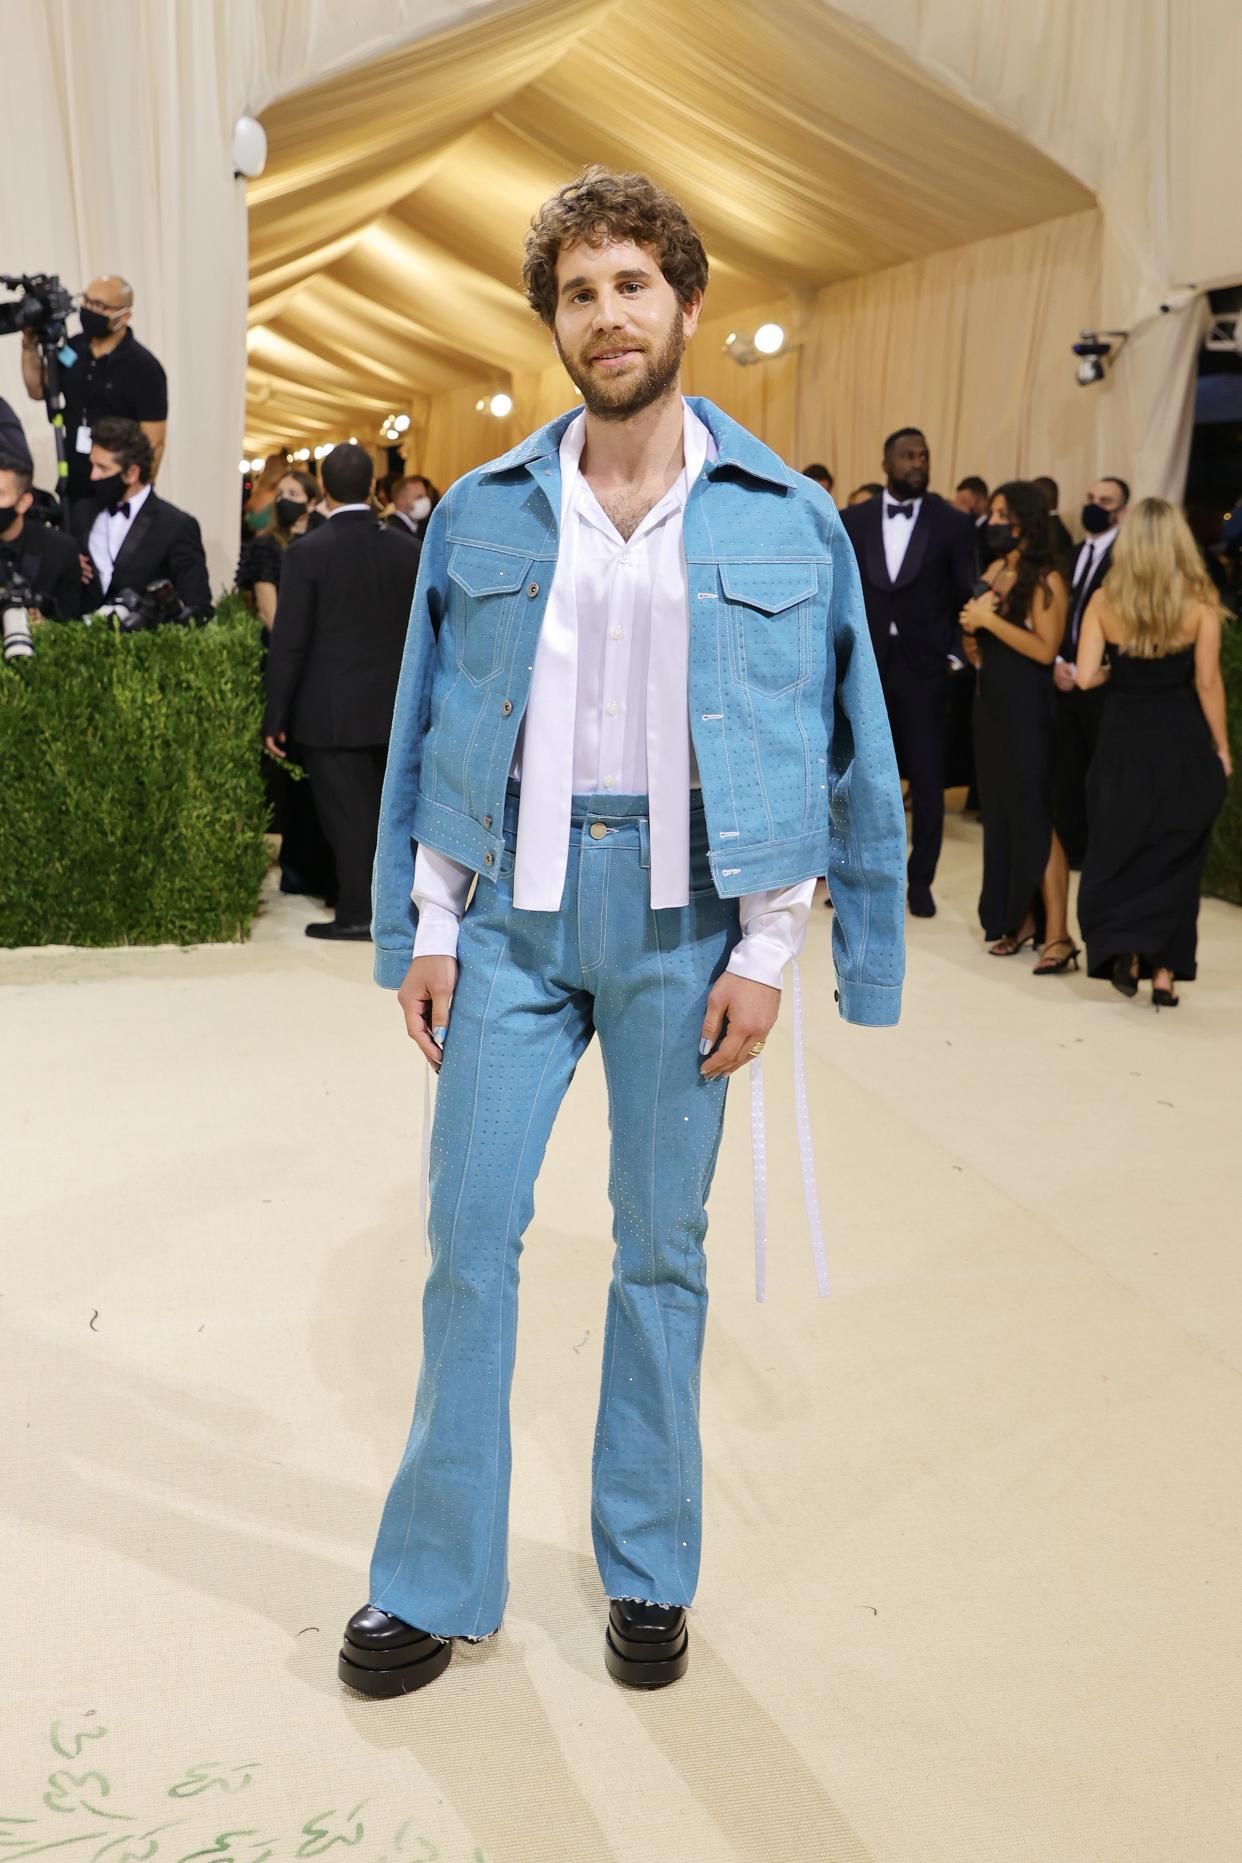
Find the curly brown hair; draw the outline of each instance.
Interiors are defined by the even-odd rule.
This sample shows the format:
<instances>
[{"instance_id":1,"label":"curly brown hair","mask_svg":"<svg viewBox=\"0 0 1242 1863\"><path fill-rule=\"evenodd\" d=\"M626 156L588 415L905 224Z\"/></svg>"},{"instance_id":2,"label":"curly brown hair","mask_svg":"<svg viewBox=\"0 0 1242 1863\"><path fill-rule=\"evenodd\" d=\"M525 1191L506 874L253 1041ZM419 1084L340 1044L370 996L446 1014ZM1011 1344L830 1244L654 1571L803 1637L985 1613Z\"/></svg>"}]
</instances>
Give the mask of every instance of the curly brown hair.
<instances>
[{"instance_id":1,"label":"curly brown hair","mask_svg":"<svg viewBox=\"0 0 1242 1863\"><path fill-rule=\"evenodd\" d=\"M563 247L580 241L598 249L609 242L631 242L651 250L680 303L687 306L708 283L708 262L702 241L679 202L644 175L631 172L618 173L594 163L542 205L532 220L525 244L522 276L527 299L544 324L553 328L557 302L557 260Z\"/></svg>"}]
</instances>

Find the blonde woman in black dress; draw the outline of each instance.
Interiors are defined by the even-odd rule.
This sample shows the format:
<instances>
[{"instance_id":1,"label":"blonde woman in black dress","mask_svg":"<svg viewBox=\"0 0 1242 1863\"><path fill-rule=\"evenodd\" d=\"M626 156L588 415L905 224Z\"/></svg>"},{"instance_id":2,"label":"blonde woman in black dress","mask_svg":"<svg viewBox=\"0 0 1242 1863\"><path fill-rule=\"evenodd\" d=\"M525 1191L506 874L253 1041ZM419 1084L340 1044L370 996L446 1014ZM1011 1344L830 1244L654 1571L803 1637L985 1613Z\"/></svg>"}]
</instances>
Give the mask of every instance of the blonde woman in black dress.
<instances>
[{"instance_id":1,"label":"blonde woman in black dress","mask_svg":"<svg viewBox=\"0 0 1242 1863\"><path fill-rule=\"evenodd\" d=\"M1162 499L1147 498L1135 505L1119 531L1108 576L1086 610L1079 636L1078 685L1100 684L1106 652L1112 667L1088 783L1088 836L1077 909L1092 977L1107 977L1126 997L1136 995L1140 977L1151 977L1154 1005L1176 1007L1175 980L1196 976L1200 886L1212 830L1232 772L1220 662L1222 605L1182 513Z\"/></svg>"}]
</instances>

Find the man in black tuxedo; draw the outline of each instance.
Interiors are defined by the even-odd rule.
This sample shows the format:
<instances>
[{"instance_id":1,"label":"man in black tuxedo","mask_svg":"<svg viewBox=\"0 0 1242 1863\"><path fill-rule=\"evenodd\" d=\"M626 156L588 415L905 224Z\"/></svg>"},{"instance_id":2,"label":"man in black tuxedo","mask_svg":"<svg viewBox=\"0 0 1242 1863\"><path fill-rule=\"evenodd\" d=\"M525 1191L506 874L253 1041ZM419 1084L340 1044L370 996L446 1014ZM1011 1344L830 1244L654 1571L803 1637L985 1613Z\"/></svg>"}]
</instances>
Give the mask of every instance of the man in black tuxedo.
<instances>
[{"instance_id":1,"label":"man in black tuxedo","mask_svg":"<svg viewBox=\"0 0 1242 1863\"><path fill-rule=\"evenodd\" d=\"M82 583L77 550L67 535L29 517L33 501L29 464L0 451L0 588L5 588L15 573L33 590L35 605L42 616L68 619L80 616Z\"/></svg>"},{"instance_id":2,"label":"man in black tuxedo","mask_svg":"<svg viewBox=\"0 0 1242 1863\"><path fill-rule=\"evenodd\" d=\"M374 476L370 454L357 444L341 444L323 459L321 473L329 511L327 523L293 543L285 554L266 670L267 708L263 729L266 748L281 758L290 734L302 749L316 808L335 855L339 884L335 920L308 924L307 936L360 941L370 937L371 879L391 721L421 551L418 541L378 522L368 502Z\"/></svg>"},{"instance_id":3,"label":"man in black tuxedo","mask_svg":"<svg viewBox=\"0 0 1242 1863\"><path fill-rule=\"evenodd\" d=\"M908 904L913 915L929 917L935 914L932 886L943 835L946 731L951 655L962 659L958 618L975 582L975 536L971 520L938 495L928 492L930 461L928 444L920 430L906 427L889 436L884 448L885 495L848 508L840 514L858 559L868 619L899 761L911 789L913 843L908 866Z\"/></svg>"},{"instance_id":4,"label":"man in black tuxedo","mask_svg":"<svg viewBox=\"0 0 1242 1863\"><path fill-rule=\"evenodd\" d=\"M158 496L151 485L153 446L137 421L117 416L100 419L93 429L90 473L91 497L75 504L70 522L81 554L85 610L90 613L128 589L140 594L153 582L167 580L195 616L209 616L213 606L208 569L197 520Z\"/></svg>"},{"instance_id":5,"label":"man in black tuxedo","mask_svg":"<svg viewBox=\"0 0 1242 1863\"><path fill-rule=\"evenodd\" d=\"M389 527L414 538L421 545L429 518L439 498L439 494L428 480L420 475L401 477L393 486L391 495L392 511L385 520Z\"/></svg>"},{"instance_id":6,"label":"man in black tuxedo","mask_svg":"<svg viewBox=\"0 0 1242 1863\"><path fill-rule=\"evenodd\" d=\"M1104 687L1079 692L1075 676L1079 631L1087 606L1105 578L1111 564L1113 546L1130 499L1129 485L1118 477L1102 477L1091 485L1081 516L1085 537L1074 559L1065 629L1060 652L1054 664L1053 809L1054 826L1070 868L1081 867L1086 841L1086 778L1099 730Z\"/></svg>"},{"instance_id":7,"label":"man in black tuxedo","mask_svg":"<svg viewBox=\"0 0 1242 1863\"><path fill-rule=\"evenodd\" d=\"M969 518L974 526L977 573L980 577L987 566L985 533L990 514L990 495L987 483L980 475L967 475L956 486L952 503Z\"/></svg>"}]
</instances>

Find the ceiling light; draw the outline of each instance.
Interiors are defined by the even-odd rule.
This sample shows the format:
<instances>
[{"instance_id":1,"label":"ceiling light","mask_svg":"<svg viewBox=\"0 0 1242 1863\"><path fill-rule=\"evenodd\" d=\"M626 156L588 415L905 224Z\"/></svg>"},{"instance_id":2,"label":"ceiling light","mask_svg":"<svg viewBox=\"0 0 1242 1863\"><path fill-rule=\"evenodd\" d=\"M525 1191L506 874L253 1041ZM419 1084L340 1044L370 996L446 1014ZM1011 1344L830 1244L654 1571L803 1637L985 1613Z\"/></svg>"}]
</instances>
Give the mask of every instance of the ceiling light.
<instances>
[{"instance_id":1,"label":"ceiling light","mask_svg":"<svg viewBox=\"0 0 1242 1863\"><path fill-rule=\"evenodd\" d=\"M512 399L508 394L498 393L491 398L489 408L492 415L498 418L505 418L512 412L513 404Z\"/></svg>"},{"instance_id":2,"label":"ceiling light","mask_svg":"<svg viewBox=\"0 0 1242 1863\"><path fill-rule=\"evenodd\" d=\"M242 459L239 463L239 470L243 473L250 471L250 461L247 459Z\"/></svg>"},{"instance_id":3,"label":"ceiling light","mask_svg":"<svg viewBox=\"0 0 1242 1863\"><path fill-rule=\"evenodd\" d=\"M349 444L354 445L358 444L356 436L349 436Z\"/></svg>"},{"instance_id":4,"label":"ceiling light","mask_svg":"<svg viewBox=\"0 0 1242 1863\"><path fill-rule=\"evenodd\" d=\"M310 459L310 448L304 447L299 449L293 454L293 458L298 461L304 461Z\"/></svg>"},{"instance_id":5,"label":"ceiling light","mask_svg":"<svg viewBox=\"0 0 1242 1863\"><path fill-rule=\"evenodd\" d=\"M405 414L400 414L394 418L393 424L399 433L405 432L410 427L410 417Z\"/></svg>"},{"instance_id":6,"label":"ceiling light","mask_svg":"<svg viewBox=\"0 0 1242 1863\"><path fill-rule=\"evenodd\" d=\"M484 411L487 405L485 399L479 399L475 405L477 413Z\"/></svg>"},{"instance_id":7,"label":"ceiling light","mask_svg":"<svg viewBox=\"0 0 1242 1863\"><path fill-rule=\"evenodd\" d=\"M251 472L262 472L265 461L260 457L255 457L250 460L249 464Z\"/></svg>"},{"instance_id":8,"label":"ceiling light","mask_svg":"<svg viewBox=\"0 0 1242 1863\"><path fill-rule=\"evenodd\" d=\"M757 329L754 336L754 347L763 355L774 355L783 347L785 337L783 327L776 323L766 323Z\"/></svg>"}]
</instances>

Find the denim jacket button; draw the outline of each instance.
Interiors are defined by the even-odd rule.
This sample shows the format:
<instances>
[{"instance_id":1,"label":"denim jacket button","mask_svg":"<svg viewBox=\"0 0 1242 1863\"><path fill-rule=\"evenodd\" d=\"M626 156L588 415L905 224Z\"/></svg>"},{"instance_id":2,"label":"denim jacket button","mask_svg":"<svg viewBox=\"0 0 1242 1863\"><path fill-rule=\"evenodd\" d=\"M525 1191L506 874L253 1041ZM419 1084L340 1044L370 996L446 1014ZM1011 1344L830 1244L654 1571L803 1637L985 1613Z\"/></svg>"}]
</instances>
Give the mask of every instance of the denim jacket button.
<instances>
[{"instance_id":1,"label":"denim jacket button","mask_svg":"<svg viewBox=\"0 0 1242 1863\"><path fill-rule=\"evenodd\" d=\"M507 716L511 713L513 709L511 700L506 699L502 702L501 709L503 715Z\"/></svg>"},{"instance_id":2,"label":"denim jacket button","mask_svg":"<svg viewBox=\"0 0 1242 1863\"><path fill-rule=\"evenodd\" d=\"M488 815L484 815L482 819L482 824L485 829L490 829L492 825L492 818Z\"/></svg>"},{"instance_id":3,"label":"denim jacket button","mask_svg":"<svg viewBox=\"0 0 1242 1863\"><path fill-rule=\"evenodd\" d=\"M487 851L484 856L485 864L493 864L494 860L494 856L491 851Z\"/></svg>"},{"instance_id":4,"label":"denim jacket button","mask_svg":"<svg viewBox=\"0 0 1242 1863\"><path fill-rule=\"evenodd\" d=\"M527 592L529 598L533 598L537 596L539 592L539 584L533 581L529 584Z\"/></svg>"}]
</instances>

